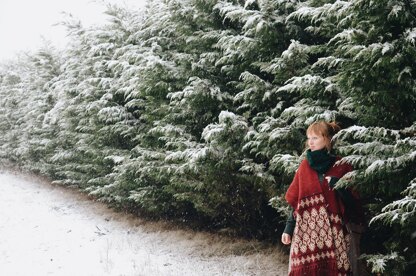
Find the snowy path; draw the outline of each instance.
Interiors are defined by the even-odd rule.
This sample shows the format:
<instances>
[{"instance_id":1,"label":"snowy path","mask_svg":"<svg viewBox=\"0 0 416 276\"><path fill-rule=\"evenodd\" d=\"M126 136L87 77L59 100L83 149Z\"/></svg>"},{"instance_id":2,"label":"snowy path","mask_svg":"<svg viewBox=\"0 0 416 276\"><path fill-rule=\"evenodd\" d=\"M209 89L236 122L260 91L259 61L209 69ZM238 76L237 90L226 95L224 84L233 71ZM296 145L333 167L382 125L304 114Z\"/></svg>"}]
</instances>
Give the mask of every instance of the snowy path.
<instances>
[{"instance_id":1,"label":"snowy path","mask_svg":"<svg viewBox=\"0 0 416 276\"><path fill-rule=\"evenodd\" d=\"M113 212L102 204L88 200L77 192L48 184L38 179L31 179L27 176L0 171L0 275L144 275L282 275L286 275L286 264L281 263L281 255L276 252L264 252L252 250L252 254L232 254L245 247L255 247L256 243L238 241L230 242L226 248L222 240L211 234L180 230L169 230L159 227L157 223L144 222L131 216Z\"/></svg>"}]
</instances>

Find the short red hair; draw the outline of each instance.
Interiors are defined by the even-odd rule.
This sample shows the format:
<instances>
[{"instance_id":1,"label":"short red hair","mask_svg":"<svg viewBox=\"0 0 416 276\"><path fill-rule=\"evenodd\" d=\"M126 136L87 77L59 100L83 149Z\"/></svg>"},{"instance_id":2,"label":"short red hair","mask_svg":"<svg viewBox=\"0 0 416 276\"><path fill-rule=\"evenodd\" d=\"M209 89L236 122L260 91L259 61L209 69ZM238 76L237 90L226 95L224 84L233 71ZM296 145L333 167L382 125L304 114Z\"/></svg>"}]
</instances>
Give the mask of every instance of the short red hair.
<instances>
[{"instance_id":1,"label":"short red hair","mask_svg":"<svg viewBox=\"0 0 416 276\"><path fill-rule=\"evenodd\" d=\"M332 151L333 145L332 137L341 129L339 125L335 122L328 122L330 123L323 121L318 121L313 123L308 127L308 128L306 132L308 134L314 134L323 136L326 142L326 146L325 146L328 151Z\"/></svg>"}]
</instances>

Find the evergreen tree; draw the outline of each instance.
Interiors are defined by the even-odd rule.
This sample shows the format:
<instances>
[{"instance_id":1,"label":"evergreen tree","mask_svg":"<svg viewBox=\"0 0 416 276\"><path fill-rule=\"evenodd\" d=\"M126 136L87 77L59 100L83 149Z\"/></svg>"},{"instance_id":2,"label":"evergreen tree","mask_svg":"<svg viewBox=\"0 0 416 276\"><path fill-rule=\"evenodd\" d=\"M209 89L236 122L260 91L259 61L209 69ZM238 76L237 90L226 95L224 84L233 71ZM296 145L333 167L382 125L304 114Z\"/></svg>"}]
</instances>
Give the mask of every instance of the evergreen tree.
<instances>
[{"instance_id":1,"label":"evergreen tree","mask_svg":"<svg viewBox=\"0 0 416 276\"><path fill-rule=\"evenodd\" d=\"M277 238L276 229L288 209L282 197L303 157L305 128L315 120L338 121L344 129L335 138L338 143L337 152L356 169L339 181L337 187L352 187L360 192L365 202L366 215L371 223L364 240L365 258L372 272L393 275L411 273L415 265L416 250L413 244L415 237L415 90L415 3L407 0L381 1L360 0L344 1L320 0L294 1L250 0L149 0L145 14L137 14L115 6L108 5L109 24L85 29L75 20L66 23L73 41L60 58L53 50L43 49L26 59L1 67L0 76L0 157L51 177L57 182L80 187L101 200L148 215L196 221L212 228L229 228L251 236Z\"/></svg>"},{"instance_id":2,"label":"evergreen tree","mask_svg":"<svg viewBox=\"0 0 416 276\"><path fill-rule=\"evenodd\" d=\"M379 252L390 256L389 261L382 265L372 262L372 272L383 272L389 275L406 274L414 270L415 265L416 249L413 245L415 216L414 208L415 150L415 138L416 100L415 81L411 76L415 74L414 60L416 56L414 34L416 19L415 15L416 5L410 1L353 1L346 11L351 15L346 22L346 29L333 37L329 44L334 48L334 57L341 60L336 77L338 86L345 96L345 100L341 104L359 127L352 127L339 134L340 140L349 143L341 150L350 157L346 159L355 166L356 171L351 176L353 184L368 198L371 223L370 233L375 240L382 240L384 248L380 249L375 256L380 257ZM397 251L397 258L392 258L389 254ZM373 248L368 248L368 252L375 252ZM369 256L369 261L374 260L373 256ZM389 228L384 227L391 224Z\"/></svg>"},{"instance_id":3,"label":"evergreen tree","mask_svg":"<svg viewBox=\"0 0 416 276\"><path fill-rule=\"evenodd\" d=\"M20 166L38 170L42 173L46 173L43 165L47 165L47 155L50 145L52 136L49 129L43 127L44 115L53 105L51 98L50 85L53 80L60 72L60 60L56 51L46 43L46 44L35 53L22 56L15 62L3 65L1 87L2 125L0 128L2 132L2 149L1 153L2 157L17 162Z\"/></svg>"},{"instance_id":4,"label":"evergreen tree","mask_svg":"<svg viewBox=\"0 0 416 276\"><path fill-rule=\"evenodd\" d=\"M74 39L65 56L66 60L62 67L63 72L56 81L53 86L56 98L56 103L54 107L47 115L47 124L58 133L56 147L51 162L57 166L51 173L62 180L56 182L92 189L90 186L109 184L109 180L105 176L111 172L113 166L128 153L129 148L132 147L123 135L127 136L133 117L124 109L123 102L112 93L111 86L114 76L108 66L114 54L128 35L128 30L124 29L120 18L129 16L122 10L112 6L108 6L108 14L113 17L113 22L101 28L84 29L77 21L71 20L65 23Z\"/></svg>"},{"instance_id":5,"label":"evergreen tree","mask_svg":"<svg viewBox=\"0 0 416 276\"><path fill-rule=\"evenodd\" d=\"M184 82L182 69L176 64L187 57L177 52L177 43L181 43L176 38L175 27L170 20L171 16L166 5L161 1L154 1L148 4L146 13L130 32L125 44L117 50L113 60L109 63L109 67L116 77L112 87L115 96L123 100L123 105L128 114L134 118L131 132L123 139L131 141L132 146L129 153L120 164L114 168L114 179L107 185L92 189L91 193L128 208L139 209L141 213L159 217L168 215L173 216L180 206L176 207L172 195L167 188L170 182L169 169L165 162L166 153L165 144L169 141L160 133L167 130L170 126L160 121L168 114L169 109L167 95L171 91L175 91Z\"/></svg>"},{"instance_id":6,"label":"evergreen tree","mask_svg":"<svg viewBox=\"0 0 416 276\"><path fill-rule=\"evenodd\" d=\"M333 118L343 122L345 127L352 126L342 131L337 137L340 143L339 152L346 156L345 160L354 166L355 171L346 177L347 181L341 181L339 185L353 186L361 192L367 204L369 218L373 217L371 227L367 234L370 239L384 241L381 247L374 248L374 243L364 245L364 251L388 254L393 250L398 253L390 255L366 255L373 272L382 272L394 275L405 273L412 270L415 248L408 243L412 238L413 215L406 210L414 204L411 197L415 163L414 148L415 94L413 81L406 76L413 73L414 67L411 63L415 53L411 34L415 23L413 13L414 5L407 1L339 1L317 5L316 1L305 1L288 18L311 24L305 30L313 35L312 42L325 44L307 46L308 52L316 55L310 70L319 74L318 78L304 77L292 79L285 89L289 92L298 91L307 97L315 95L329 99L334 98L333 102L324 109L325 114L332 109ZM389 229L382 225L376 225L375 221L383 221L394 226ZM316 84L325 86L312 94L308 94ZM392 215L394 212L406 214L404 220ZM319 91L328 93L319 95Z\"/></svg>"}]
</instances>

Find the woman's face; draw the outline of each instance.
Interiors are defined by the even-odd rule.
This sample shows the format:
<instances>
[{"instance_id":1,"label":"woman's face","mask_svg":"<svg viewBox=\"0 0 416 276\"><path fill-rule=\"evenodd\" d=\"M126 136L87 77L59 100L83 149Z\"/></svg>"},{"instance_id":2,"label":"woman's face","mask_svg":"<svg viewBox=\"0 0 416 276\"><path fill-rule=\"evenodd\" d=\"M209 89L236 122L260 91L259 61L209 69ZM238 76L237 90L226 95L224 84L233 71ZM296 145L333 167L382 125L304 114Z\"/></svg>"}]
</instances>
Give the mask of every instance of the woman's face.
<instances>
[{"instance_id":1,"label":"woman's face","mask_svg":"<svg viewBox=\"0 0 416 276\"><path fill-rule=\"evenodd\" d=\"M308 146L311 150L312 151L320 150L326 147L326 140L323 136L312 132L312 133L307 134L307 142Z\"/></svg>"}]
</instances>

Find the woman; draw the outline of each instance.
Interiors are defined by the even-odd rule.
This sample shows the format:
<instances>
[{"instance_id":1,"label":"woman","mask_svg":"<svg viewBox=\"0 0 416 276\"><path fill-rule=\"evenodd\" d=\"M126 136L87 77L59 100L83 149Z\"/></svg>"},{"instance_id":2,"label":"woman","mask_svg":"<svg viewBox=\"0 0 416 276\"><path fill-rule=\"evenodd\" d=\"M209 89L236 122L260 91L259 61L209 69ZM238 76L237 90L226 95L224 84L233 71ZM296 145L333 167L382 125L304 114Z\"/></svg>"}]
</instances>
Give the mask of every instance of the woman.
<instances>
[{"instance_id":1,"label":"woman","mask_svg":"<svg viewBox=\"0 0 416 276\"><path fill-rule=\"evenodd\" d=\"M332 154L332 136L341 129L336 123L314 122L307 130L307 146L306 159L302 161L286 193L285 198L293 210L281 239L283 244L291 244L289 268L289 275L323 275L327 276L336 275L346 275L351 273L351 266L348 257L348 251L349 237L345 227L345 209L340 197L350 205L354 205L354 199L346 189L340 195L333 188L337 180L353 168L348 164L335 164L340 158Z\"/></svg>"}]
</instances>

